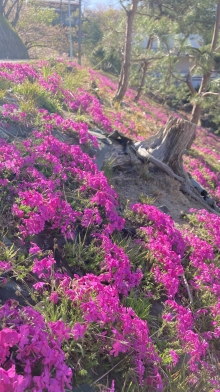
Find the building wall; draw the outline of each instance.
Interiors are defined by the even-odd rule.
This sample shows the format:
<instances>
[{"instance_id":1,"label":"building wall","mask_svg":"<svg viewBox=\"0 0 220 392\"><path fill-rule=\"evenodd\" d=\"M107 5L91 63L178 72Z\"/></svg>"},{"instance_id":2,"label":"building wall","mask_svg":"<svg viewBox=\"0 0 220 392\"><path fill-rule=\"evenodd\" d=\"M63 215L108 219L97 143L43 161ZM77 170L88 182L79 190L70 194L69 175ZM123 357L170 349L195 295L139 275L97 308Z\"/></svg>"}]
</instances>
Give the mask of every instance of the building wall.
<instances>
[{"instance_id":1,"label":"building wall","mask_svg":"<svg viewBox=\"0 0 220 392\"><path fill-rule=\"evenodd\" d=\"M193 65L193 63L189 58L187 55L184 55L179 58L179 60L176 65L176 70L179 71L182 76L186 76ZM189 45L193 47L194 48L200 48L203 43L201 37L198 35L193 35L188 38L187 43ZM175 39L176 38L171 36L169 39L168 44L168 48L170 52L171 53L175 54L176 50ZM197 75L192 77L192 83L194 87L198 87L200 85L202 77L201 75ZM159 41L155 39L153 42L152 47L152 51L153 49L156 53L158 51L159 45ZM146 38L143 42L142 46L145 47L147 46L148 39ZM164 50L168 50L167 49L164 45ZM214 78L217 75L213 75Z\"/></svg>"}]
</instances>

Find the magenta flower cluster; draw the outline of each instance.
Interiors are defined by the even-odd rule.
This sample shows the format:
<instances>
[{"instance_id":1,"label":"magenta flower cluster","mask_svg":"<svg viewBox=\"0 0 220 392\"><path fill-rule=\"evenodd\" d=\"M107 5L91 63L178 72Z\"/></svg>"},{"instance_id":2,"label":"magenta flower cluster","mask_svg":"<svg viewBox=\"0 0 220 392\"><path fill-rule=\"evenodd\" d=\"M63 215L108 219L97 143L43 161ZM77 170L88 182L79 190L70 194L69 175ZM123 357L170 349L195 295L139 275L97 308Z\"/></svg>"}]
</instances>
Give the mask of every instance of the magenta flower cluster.
<instances>
[{"instance_id":1,"label":"magenta flower cluster","mask_svg":"<svg viewBox=\"0 0 220 392\"><path fill-rule=\"evenodd\" d=\"M214 341L220 337L220 269L216 260L215 250L219 250L219 238L220 218L203 210L196 212L197 220L202 223L207 232L206 239L210 238L210 243L187 231L181 232L175 228L171 218L158 210L153 206L136 204L131 207L134 212L145 218L146 226L141 227L145 238L143 245L151 251L153 258L152 272L156 282L162 286L168 298L166 305L171 311L162 315L165 322L175 324L177 335L181 343L181 349L189 356L188 363L189 369L193 372L199 372L201 366L210 371L211 376L210 381L213 386L217 385L215 370L208 361L208 350ZM212 300L211 304L204 303L203 307L193 311L179 303L181 296L184 273L182 262L183 256L188 258L190 269L193 271L192 278L189 282L189 289L194 292L194 296L210 293ZM209 316L208 322L208 330L198 334L197 322L200 323L201 317L205 317ZM173 364L177 362L178 356L172 352ZM188 297L187 289L183 296Z\"/></svg>"},{"instance_id":2,"label":"magenta flower cluster","mask_svg":"<svg viewBox=\"0 0 220 392\"><path fill-rule=\"evenodd\" d=\"M102 172L98 171L93 159L83 152L80 146L62 143L53 136L53 130L77 133L80 145L89 142L97 147L97 140L89 134L87 124L69 119L41 108L38 113L39 129L35 129L29 138L18 144L8 144L2 139L0 145L0 189L8 192L13 205L11 211L17 225L17 235L24 241L28 241L29 237L44 232L45 228L53 233L58 232L67 238L73 240L78 230L90 230L103 255L99 275L89 274L82 277L75 275L72 280L68 275L53 271L56 263L51 254L43 254L36 244L32 243L29 252L33 259L32 271L39 280L32 286L40 295L46 293L51 304L56 308L62 300L69 301L80 314L79 320L70 327L61 320L47 322L40 313L30 307L19 308L15 302L10 301L0 308L0 392L31 390L38 392L45 390L62 392L71 387L71 371L67 365L62 345L64 341L85 339L87 333L95 324L98 331L96 339L101 341L104 352L115 357L121 354L129 355L141 386L158 391L163 390L160 368L161 361L151 338L147 322L140 319L131 308L126 308L120 300L121 296L126 297L132 288L138 287L144 277L140 268L135 271L123 249L114 243L111 234L124 228L124 219L117 213L118 197ZM189 369L196 376L203 367L209 372L211 385L215 388L219 386L215 370L208 358L209 349L220 337L220 269L217 255L220 247L220 218L205 211L196 212L196 218L205 235L199 237L191 232L177 230L171 218L152 206L135 204L131 210L143 219L144 223L141 228L142 235L138 242L149 251L149 262L155 283L167 298L163 321L175 329L176 337L187 360ZM62 77L55 73L45 78L41 69L47 62L36 66L24 64L9 64L1 63L0 76L16 84L36 80L43 89L62 99L71 112L86 113L96 125L107 131L117 128L127 134L135 134L135 123L131 121L125 125L123 113L112 116L111 109L107 116L100 101L86 90L69 91L64 88ZM218 174L212 172L210 165L201 165L198 170L198 159L194 161L186 159L186 164L194 173L197 179L217 198L219 193ZM2 124L12 121L27 126L27 113L23 113L16 104L4 104L1 111ZM167 113L154 108L144 101L140 101L141 110L146 112L146 119L166 123ZM100 75L100 87L107 89L111 95L115 90L115 83ZM1 260L0 265L0 275L4 277L12 269L12 263ZM194 298L211 298L210 302L203 301L198 308L190 305L189 290ZM180 355L172 348L169 352L173 367L178 363ZM210 149L201 151L220 158L213 150L214 146L210 142ZM188 266L188 288L185 284L184 263ZM81 206L77 205L78 195L87 202ZM128 91L127 100L134 98L134 92ZM200 332L201 320L208 325ZM115 392L114 381L108 391ZM96 71L90 71L91 76L96 78ZM71 185L71 197L66 193Z\"/></svg>"},{"instance_id":3,"label":"magenta flower cluster","mask_svg":"<svg viewBox=\"0 0 220 392\"><path fill-rule=\"evenodd\" d=\"M34 131L33 136L37 139L27 139L22 143L23 153L13 146L3 142L0 148L1 164L1 181L2 185L8 185L13 190L16 201L13 206L13 211L16 216L20 218L19 230L23 237L39 233L44 230L46 222L51 224L51 229L60 228L61 232L69 238L74 237L74 224L82 218L82 226L86 226L88 223L95 226L100 225L103 221L105 233L112 233L115 229L120 230L123 226L123 220L116 212L117 204L117 196L115 192L109 185L103 173L99 173L97 167L92 160L87 154L83 154L79 146L70 146L59 141L51 135L49 131L45 133ZM85 193L90 198L90 206L83 212L73 210L71 206L65 199L64 195L61 190L67 181L72 179L76 184L80 192ZM12 187L8 180L4 176L4 169L9 173L16 175ZM44 175L42 169L48 171L51 175ZM106 212L101 216L100 208Z\"/></svg>"},{"instance_id":4,"label":"magenta flower cluster","mask_svg":"<svg viewBox=\"0 0 220 392\"><path fill-rule=\"evenodd\" d=\"M52 392L59 392L71 387L72 370L65 365L65 356L61 346L63 339L61 334L62 330L58 328L56 323L46 323L41 314L30 307L19 309L16 301L9 300L0 310L0 324L1 328L0 335L0 377L1 383L0 388L1 392L22 392L29 389L34 392L39 392L45 390ZM16 370L19 366L19 372ZM58 330L58 338L57 335L57 328Z\"/></svg>"},{"instance_id":5,"label":"magenta flower cluster","mask_svg":"<svg viewBox=\"0 0 220 392\"><path fill-rule=\"evenodd\" d=\"M50 293L49 299L55 305L59 304L61 294L68 298L81 309L83 322L76 322L71 332L62 322L49 323L43 327L44 318L35 311L34 315L39 326L35 331L52 329L54 338L57 343L57 352L61 351L60 360L63 367L62 371L66 377L60 380L60 370L61 366L58 362L50 363L50 359L36 356L33 344L25 356L22 350L23 346L19 349L20 329L15 325L10 325L16 340L5 352L5 359L2 363L2 371L4 375L4 384L6 389L15 388L16 382L23 389L31 387L33 391L53 388L54 382L58 382L55 390L63 391L69 384L71 372L66 368L64 354L61 349L62 338L69 339L70 335L74 340L82 339L90 323L96 323L102 331L102 338L105 342L107 332L111 331L111 344L108 348L109 354L117 356L121 353L130 353L133 363L141 384L157 385L158 390L162 390L161 378L156 364L159 360L149 335L147 323L139 319L132 309L127 309L120 304L119 294L127 295L131 288L139 285L142 275L140 270L132 271L129 259L122 249L112 242L109 236L113 231L122 229L125 221L117 213L117 195L89 156L83 152L79 146L62 143L50 134L55 127L63 131L72 130L78 132L81 143L89 141L96 142L88 136L88 128L86 124L74 122L56 114L50 114L45 110L40 109L39 114L42 123L41 130L34 130L31 137L16 146L2 141L0 148L0 186L11 192L11 196L14 201L12 211L17 220L18 234L24 240L29 236L43 232L46 226L52 231L58 230L68 238L74 238L75 228L79 226L92 229L95 237L100 244L104 255L99 278L91 274L83 278L75 277L72 281L65 275L53 272L55 261L51 254L40 258L41 250L33 243L30 252L34 257L32 271L40 280L33 286L36 291L43 292L54 277L56 281L56 287ZM84 209L76 210L66 198L65 188L70 182L88 201ZM15 105L4 106L3 118L18 121L25 119L25 115L15 119L14 114L19 115L19 110ZM29 319L20 319L19 323L25 327L32 337L35 324L32 317L30 322L32 327L30 332ZM16 360L21 350L24 366L20 371L16 372ZM46 348L42 353L50 352L47 344L43 342L49 336L44 333L39 338ZM14 351L14 361L9 368L4 365ZM33 355L40 367L39 374L35 376ZM87 96L89 106L85 106L83 110L91 109L92 103ZM59 78L55 78L50 82L54 85L59 82ZM24 314L31 312L31 308L23 308ZM13 312L20 314L20 310L13 307ZM58 355L53 350L54 362ZM5 273L7 265L2 262ZM7 326L3 326L3 331L7 332ZM10 373L6 379L6 373L10 368ZM48 363L48 368L43 365Z\"/></svg>"}]
</instances>

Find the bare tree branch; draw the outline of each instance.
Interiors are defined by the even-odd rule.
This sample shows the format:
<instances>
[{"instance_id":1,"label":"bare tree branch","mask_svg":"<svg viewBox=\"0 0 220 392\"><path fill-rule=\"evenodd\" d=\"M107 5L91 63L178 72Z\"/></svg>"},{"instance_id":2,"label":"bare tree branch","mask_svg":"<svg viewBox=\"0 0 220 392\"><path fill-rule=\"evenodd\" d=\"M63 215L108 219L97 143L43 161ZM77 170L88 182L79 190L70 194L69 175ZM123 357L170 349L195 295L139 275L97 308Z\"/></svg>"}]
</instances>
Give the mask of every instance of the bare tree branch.
<instances>
[{"instance_id":1,"label":"bare tree branch","mask_svg":"<svg viewBox=\"0 0 220 392\"><path fill-rule=\"evenodd\" d=\"M201 94L203 98L204 97L209 96L209 95L220 96L220 93L209 92L205 92Z\"/></svg>"},{"instance_id":2,"label":"bare tree branch","mask_svg":"<svg viewBox=\"0 0 220 392\"><path fill-rule=\"evenodd\" d=\"M191 81L191 76L190 71L187 75L186 79L185 81L189 89L192 96L196 94L196 91Z\"/></svg>"}]
</instances>

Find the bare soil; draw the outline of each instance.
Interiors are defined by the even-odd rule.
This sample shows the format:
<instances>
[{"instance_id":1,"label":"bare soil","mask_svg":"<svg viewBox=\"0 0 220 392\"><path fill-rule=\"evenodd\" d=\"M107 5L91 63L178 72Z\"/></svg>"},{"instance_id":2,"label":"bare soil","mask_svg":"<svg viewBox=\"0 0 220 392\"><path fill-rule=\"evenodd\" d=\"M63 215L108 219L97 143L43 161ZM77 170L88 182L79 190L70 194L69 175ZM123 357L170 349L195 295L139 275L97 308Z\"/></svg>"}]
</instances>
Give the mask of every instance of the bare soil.
<instances>
[{"instance_id":1,"label":"bare soil","mask_svg":"<svg viewBox=\"0 0 220 392\"><path fill-rule=\"evenodd\" d=\"M127 174L121 171L114 176L111 181L112 185L118 194L120 202L120 206L122 210L129 204L139 203L146 198L146 205L149 201L158 208L162 206L166 206L168 210L168 215L179 225L186 225L186 221L184 218L184 214L188 214L191 208L200 209L203 207L191 197L185 195L180 189L180 184L177 180L173 179L159 169L153 167L153 165L148 165L148 174L145 173L145 178L142 178L142 173Z\"/></svg>"}]
</instances>

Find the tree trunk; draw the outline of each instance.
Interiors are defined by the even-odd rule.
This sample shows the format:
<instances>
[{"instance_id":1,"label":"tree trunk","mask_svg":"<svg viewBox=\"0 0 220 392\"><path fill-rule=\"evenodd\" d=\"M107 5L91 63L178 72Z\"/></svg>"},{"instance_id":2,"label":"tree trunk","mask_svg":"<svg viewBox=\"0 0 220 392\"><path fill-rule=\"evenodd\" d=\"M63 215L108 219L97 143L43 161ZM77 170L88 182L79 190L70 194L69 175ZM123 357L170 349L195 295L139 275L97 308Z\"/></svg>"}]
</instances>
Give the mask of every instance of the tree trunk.
<instances>
[{"instance_id":1,"label":"tree trunk","mask_svg":"<svg viewBox=\"0 0 220 392\"><path fill-rule=\"evenodd\" d=\"M138 162L149 161L155 164L172 176L183 182L187 179L187 174L183 168L182 157L186 149L189 149L195 139L196 125L191 123L188 121L174 117L170 117L165 127L160 130L157 134L143 141L134 142L126 136L116 130L111 134L101 132L101 135L90 131L91 134L97 136L98 139L102 144L103 138L106 139L104 143L101 147L104 153L102 157L103 161L99 165L100 169L107 155L112 162L112 166L114 167L126 165L137 165ZM106 143L108 139L110 143Z\"/></svg>"},{"instance_id":2,"label":"tree trunk","mask_svg":"<svg viewBox=\"0 0 220 392\"><path fill-rule=\"evenodd\" d=\"M199 121L201 115L201 111L202 109L201 104L195 103L197 104L194 104L190 120L193 123L197 125ZM203 93L207 91L208 86L211 74L211 72L207 72L205 75L203 75L201 84L199 89L198 96L202 96Z\"/></svg>"},{"instance_id":3,"label":"tree trunk","mask_svg":"<svg viewBox=\"0 0 220 392\"><path fill-rule=\"evenodd\" d=\"M140 98L145 82L146 73L149 65L149 63L147 59L145 59L143 63L142 71L142 75L140 85L137 90L137 93L134 99L135 103L136 101L137 103ZM148 41L148 43L146 49L147 51L151 49L152 47L153 41L153 37L151 36Z\"/></svg>"},{"instance_id":4,"label":"tree trunk","mask_svg":"<svg viewBox=\"0 0 220 392\"><path fill-rule=\"evenodd\" d=\"M186 149L190 148L195 138L196 128L196 124L193 124L188 121L171 117L168 121L164 129L161 129L156 135L151 137L144 141L133 142L124 135L116 131L112 134L105 134L101 133L96 135L99 139L99 149L95 153L99 169L102 169L103 165L107 167L118 168L122 170L137 172L140 170L140 165L151 163L155 165L169 176L175 179L181 183L180 190L192 197L204 208L213 213L220 214L220 210L216 205L215 201L209 197L207 199L208 192L199 184L188 175L183 166L182 157ZM107 139L103 143L104 134ZM105 143L110 140L113 142Z\"/></svg>"},{"instance_id":5,"label":"tree trunk","mask_svg":"<svg viewBox=\"0 0 220 392\"><path fill-rule=\"evenodd\" d=\"M145 59L142 70L142 75L140 84L137 90L137 93L134 99L135 103L136 101L137 103L140 98L145 82L146 73L148 68L148 63Z\"/></svg>"},{"instance_id":6,"label":"tree trunk","mask_svg":"<svg viewBox=\"0 0 220 392\"><path fill-rule=\"evenodd\" d=\"M146 158L150 156L170 167L175 174L180 177L187 180L187 176L185 171L183 167L182 158L185 150L190 148L195 138L196 126L190 122L182 119L178 119L175 117L170 117L164 129L162 129L154 136L143 142L135 143L138 148L137 152L144 157L143 147L147 153Z\"/></svg>"},{"instance_id":7,"label":"tree trunk","mask_svg":"<svg viewBox=\"0 0 220 392\"><path fill-rule=\"evenodd\" d=\"M201 114L201 105L197 104L196 103L193 107L192 111L191 118L190 117L191 122L197 125L199 121Z\"/></svg>"},{"instance_id":8,"label":"tree trunk","mask_svg":"<svg viewBox=\"0 0 220 392\"><path fill-rule=\"evenodd\" d=\"M130 73L131 47L132 39L133 23L135 15L137 11L137 7L139 0L132 0L132 4L130 10L126 10L127 19L126 24L125 44L124 47L124 58L121 70L118 87L116 94L113 100L120 103L123 99L128 87Z\"/></svg>"}]
</instances>

